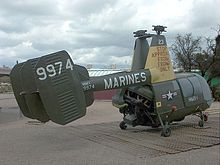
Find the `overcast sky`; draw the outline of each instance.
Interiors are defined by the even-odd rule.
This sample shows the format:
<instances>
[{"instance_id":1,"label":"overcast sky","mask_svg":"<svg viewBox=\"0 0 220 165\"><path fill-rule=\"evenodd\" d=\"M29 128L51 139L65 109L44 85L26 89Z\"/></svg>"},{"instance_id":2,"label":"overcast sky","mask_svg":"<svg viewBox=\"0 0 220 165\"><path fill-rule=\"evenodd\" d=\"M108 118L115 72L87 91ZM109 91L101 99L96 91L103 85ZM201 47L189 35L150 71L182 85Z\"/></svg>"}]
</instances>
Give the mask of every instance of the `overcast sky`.
<instances>
[{"instance_id":1,"label":"overcast sky","mask_svg":"<svg viewBox=\"0 0 220 165\"><path fill-rule=\"evenodd\" d=\"M195 36L200 35L214 37L216 33L212 28L220 24L220 0L0 0L0 66L5 65L12 67L17 60L21 62L31 58L37 57L61 50L67 50L70 54L74 62L81 65L92 64L96 67L106 67L111 64L115 64L119 67L130 66L134 41L132 32L141 29L147 29L150 33L153 25L164 25L168 26L166 36L168 41L168 45L172 43L177 33L184 34L190 32Z\"/></svg>"}]
</instances>

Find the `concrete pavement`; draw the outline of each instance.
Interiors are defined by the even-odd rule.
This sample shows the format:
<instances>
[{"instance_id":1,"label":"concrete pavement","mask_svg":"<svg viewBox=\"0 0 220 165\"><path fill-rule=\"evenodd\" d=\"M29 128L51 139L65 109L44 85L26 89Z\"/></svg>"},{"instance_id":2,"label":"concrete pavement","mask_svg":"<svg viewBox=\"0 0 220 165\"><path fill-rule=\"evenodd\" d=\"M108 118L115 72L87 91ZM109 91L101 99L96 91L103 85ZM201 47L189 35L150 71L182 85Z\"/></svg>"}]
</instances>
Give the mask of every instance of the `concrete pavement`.
<instances>
[{"instance_id":1,"label":"concrete pavement","mask_svg":"<svg viewBox=\"0 0 220 165\"><path fill-rule=\"evenodd\" d=\"M160 130L143 127L131 128L127 130L123 131L118 128L118 124L122 117L116 108L112 107L110 101L96 101L87 111L87 115L83 118L73 122L65 126L61 126L50 122L43 124L24 118L19 118L19 110L16 106L16 102L10 94L6 96L11 99L5 101L0 94L0 106L2 106L2 112L0 112L0 165L27 165L31 164L38 165L59 165L63 164L68 165L89 165L110 164L114 165L121 164L131 165L136 164L169 164L173 165L180 164L199 164L220 165L220 133L219 135L220 119L219 113L220 107L218 103L213 104L213 109L207 110L210 114L209 119L204 129L199 129L195 126L198 122L198 118L191 116L187 117L183 122L172 126L172 133L171 137L167 138L160 137Z\"/></svg>"}]
</instances>

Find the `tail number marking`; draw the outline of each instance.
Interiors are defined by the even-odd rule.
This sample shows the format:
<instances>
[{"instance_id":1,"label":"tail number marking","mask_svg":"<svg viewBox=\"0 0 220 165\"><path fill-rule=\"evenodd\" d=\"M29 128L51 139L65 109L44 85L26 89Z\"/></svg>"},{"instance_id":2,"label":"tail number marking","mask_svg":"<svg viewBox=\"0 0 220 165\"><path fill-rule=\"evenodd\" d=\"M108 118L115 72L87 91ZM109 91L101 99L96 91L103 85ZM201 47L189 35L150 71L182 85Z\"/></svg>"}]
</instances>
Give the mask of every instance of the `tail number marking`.
<instances>
[{"instance_id":1,"label":"tail number marking","mask_svg":"<svg viewBox=\"0 0 220 165\"><path fill-rule=\"evenodd\" d=\"M53 77L57 75L60 75L62 72L63 66L63 62L59 61L57 62L56 63L47 65L44 69L44 67L40 67L36 69L36 72L39 77L37 78L40 80L45 80L49 77L47 76L52 77ZM67 59L65 67L65 69L68 69L73 70L73 64L72 64L70 59Z\"/></svg>"}]
</instances>

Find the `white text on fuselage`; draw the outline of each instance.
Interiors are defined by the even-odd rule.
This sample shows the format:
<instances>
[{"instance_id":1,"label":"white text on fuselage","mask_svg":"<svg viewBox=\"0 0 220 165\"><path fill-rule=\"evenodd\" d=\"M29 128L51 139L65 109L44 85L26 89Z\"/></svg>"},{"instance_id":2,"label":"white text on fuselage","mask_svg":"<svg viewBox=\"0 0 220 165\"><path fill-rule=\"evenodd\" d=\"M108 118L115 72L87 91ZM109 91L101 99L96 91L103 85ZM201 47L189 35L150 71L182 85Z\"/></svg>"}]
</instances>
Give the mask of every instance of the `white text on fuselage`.
<instances>
[{"instance_id":1,"label":"white text on fuselage","mask_svg":"<svg viewBox=\"0 0 220 165\"><path fill-rule=\"evenodd\" d=\"M105 89L109 89L121 87L130 85L138 83L145 82L147 79L146 73L144 72L139 72L141 73L137 73L125 75L113 77L108 79L104 79Z\"/></svg>"}]
</instances>

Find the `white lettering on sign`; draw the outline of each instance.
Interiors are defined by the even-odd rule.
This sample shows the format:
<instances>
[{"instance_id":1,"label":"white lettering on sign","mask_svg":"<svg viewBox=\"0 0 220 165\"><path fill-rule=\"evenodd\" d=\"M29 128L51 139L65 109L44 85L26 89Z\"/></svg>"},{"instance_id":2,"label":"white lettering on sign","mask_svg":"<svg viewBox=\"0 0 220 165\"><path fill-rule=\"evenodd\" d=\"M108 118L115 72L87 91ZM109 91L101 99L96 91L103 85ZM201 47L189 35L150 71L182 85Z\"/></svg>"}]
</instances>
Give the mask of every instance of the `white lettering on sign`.
<instances>
[{"instance_id":1,"label":"white lettering on sign","mask_svg":"<svg viewBox=\"0 0 220 165\"><path fill-rule=\"evenodd\" d=\"M84 82L82 83L84 91L91 90L89 89L94 89L95 87L94 83L93 85L89 80L88 82Z\"/></svg>"},{"instance_id":2,"label":"white lettering on sign","mask_svg":"<svg viewBox=\"0 0 220 165\"><path fill-rule=\"evenodd\" d=\"M145 72L139 72L141 73L130 74L117 77L117 76L112 78L106 79L104 79L105 90L106 89L110 89L114 88L121 87L133 84L144 82L147 80L147 77Z\"/></svg>"},{"instance_id":3,"label":"white lettering on sign","mask_svg":"<svg viewBox=\"0 0 220 165\"><path fill-rule=\"evenodd\" d=\"M51 77L55 77L53 76L60 75L62 73L63 65L64 64L60 61L56 62L57 63L47 65L44 69L44 67L40 67L36 69L36 72L39 77L37 78L40 80L44 80L48 78L48 76ZM67 59L65 67L65 69L68 69L73 70L73 64L72 64L70 59Z\"/></svg>"},{"instance_id":4,"label":"white lettering on sign","mask_svg":"<svg viewBox=\"0 0 220 165\"><path fill-rule=\"evenodd\" d=\"M191 96L193 97L188 97L188 101L191 102L197 101L198 100L198 96Z\"/></svg>"},{"instance_id":5,"label":"white lettering on sign","mask_svg":"<svg viewBox=\"0 0 220 165\"><path fill-rule=\"evenodd\" d=\"M104 79L105 87L105 89L109 89L112 88L112 79L109 79L109 83L106 79Z\"/></svg>"},{"instance_id":6,"label":"white lettering on sign","mask_svg":"<svg viewBox=\"0 0 220 165\"><path fill-rule=\"evenodd\" d=\"M121 86L125 86L125 77L123 76L119 76L120 87Z\"/></svg>"}]
</instances>

